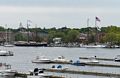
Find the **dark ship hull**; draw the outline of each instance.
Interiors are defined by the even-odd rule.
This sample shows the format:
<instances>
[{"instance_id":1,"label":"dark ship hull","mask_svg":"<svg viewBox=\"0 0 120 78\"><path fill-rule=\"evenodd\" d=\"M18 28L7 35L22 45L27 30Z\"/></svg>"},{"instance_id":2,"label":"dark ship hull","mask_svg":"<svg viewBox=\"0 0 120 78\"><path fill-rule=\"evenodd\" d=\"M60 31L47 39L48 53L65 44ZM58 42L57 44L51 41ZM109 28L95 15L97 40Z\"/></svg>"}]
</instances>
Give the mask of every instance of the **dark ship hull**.
<instances>
[{"instance_id":1,"label":"dark ship hull","mask_svg":"<svg viewBox=\"0 0 120 78\"><path fill-rule=\"evenodd\" d=\"M47 47L47 43L21 43L23 44L19 43L16 43L13 45L17 46L30 47Z\"/></svg>"}]
</instances>

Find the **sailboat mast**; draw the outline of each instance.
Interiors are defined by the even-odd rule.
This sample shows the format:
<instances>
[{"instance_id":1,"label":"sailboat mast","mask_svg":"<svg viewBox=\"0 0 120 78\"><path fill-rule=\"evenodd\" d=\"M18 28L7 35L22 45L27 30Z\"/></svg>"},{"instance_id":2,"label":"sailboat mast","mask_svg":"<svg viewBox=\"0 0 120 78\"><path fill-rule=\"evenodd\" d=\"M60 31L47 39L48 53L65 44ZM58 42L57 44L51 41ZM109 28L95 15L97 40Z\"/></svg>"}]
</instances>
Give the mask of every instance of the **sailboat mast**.
<instances>
[{"instance_id":1,"label":"sailboat mast","mask_svg":"<svg viewBox=\"0 0 120 78\"><path fill-rule=\"evenodd\" d=\"M27 41L29 44L29 28L28 19L27 22Z\"/></svg>"},{"instance_id":2,"label":"sailboat mast","mask_svg":"<svg viewBox=\"0 0 120 78\"><path fill-rule=\"evenodd\" d=\"M35 26L35 42L37 42L37 23Z\"/></svg>"},{"instance_id":3,"label":"sailboat mast","mask_svg":"<svg viewBox=\"0 0 120 78\"><path fill-rule=\"evenodd\" d=\"M95 44L97 44L98 40L98 35L97 24L97 20L95 18Z\"/></svg>"},{"instance_id":4,"label":"sailboat mast","mask_svg":"<svg viewBox=\"0 0 120 78\"><path fill-rule=\"evenodd\" d=\"M87 36L87 45L89 42L89 19L88 17L87 22L88 31Z\"/></svg>"},{"instance_id":5,"label":"sailboat mast","mask_svg":"<svg viewBox=\"0 0 120 78\"><path fill-rule=\"evenodd\" d=\"M6 29L6 40L5 38L7 44L8 41L7 32L7 24L5 25Z\"/></svg>"}]
</instances>

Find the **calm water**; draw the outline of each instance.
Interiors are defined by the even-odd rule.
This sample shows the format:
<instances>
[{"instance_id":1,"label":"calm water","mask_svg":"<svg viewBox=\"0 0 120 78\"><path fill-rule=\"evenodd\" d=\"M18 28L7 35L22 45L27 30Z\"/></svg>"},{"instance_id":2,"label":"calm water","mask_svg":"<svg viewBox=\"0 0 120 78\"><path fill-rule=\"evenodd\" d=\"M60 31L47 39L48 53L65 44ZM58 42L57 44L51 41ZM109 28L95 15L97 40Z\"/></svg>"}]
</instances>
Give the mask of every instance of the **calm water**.
<instances>
[{"instance_id":1,"label":"calm water","mask_svg":"<svg viewBox=\"0 0 120 78\"><path fill-rule=\"evenodd\" d=\"M3 46L0 47L3 51L3 49L8 50L10 50L14 52L14 56L6 56L8 57L1 56L0 58L0 62L4 62L5 64L5 62L11 64L13 69L15 69L21 72L28 72L30 70L36 68L34 67L45 68L51 68L52 64L35 64L31 63L31 60L35 58L35 57L39 55L40 56L45 56L50 59L52 59L56 58L61 55L65 56L67 59L78 60L80 56L85 57L89 57L97 55L95 56L99 57L108 58L113 58L117 55L120 54L120 49L113 49L97 48L72 48L56 47L1 47ZM63 65L63 67L68 67L69 69L80 70L91 71L100 72L117 73L119 74L120 72L120 68L101 67L82 66ZM56 75L65 76L67 78L97 78L106 78L108 77L95 76L87 75L71 74L52 73L49 74L53 74ZM117 64L119 65L120 63L118 62L113 62L99 61L102 63L113 64Z\"/></svg>"}]
</instances>

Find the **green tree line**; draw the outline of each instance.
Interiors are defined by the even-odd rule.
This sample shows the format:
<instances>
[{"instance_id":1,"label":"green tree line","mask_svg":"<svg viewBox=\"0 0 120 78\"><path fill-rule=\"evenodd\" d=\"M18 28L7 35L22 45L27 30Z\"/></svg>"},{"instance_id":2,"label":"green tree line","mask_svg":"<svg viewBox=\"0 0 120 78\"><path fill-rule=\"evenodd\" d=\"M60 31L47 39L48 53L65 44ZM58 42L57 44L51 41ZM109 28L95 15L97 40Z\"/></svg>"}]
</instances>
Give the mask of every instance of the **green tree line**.
<instances>
[{"instance_id":1,"label":"green tree line","mask_svg":"<svg viewBox=\"0 0 120 78\"><path fill-rule=\"evenodd\" d=\"M79 28L69 28L65 27L59 28L54 28L56 27L45 29L47 28L28 28L30 29L22 28L14 29L10 28L6 29L4 27L0 26L0 31L3 32L10 30L14 35L15 33L15 40L17 41L21 40L25 41L27 40L27 36L23 36L23 34L19 31L23 30L27 32L27 31L31 32L40 33L47 33L48 36L44 39L45 38L36 37L37 39L37 41L42 41L44 40L48 42L49 43L51 43L53 40L53 38L59 37L61 38L63 43L67 43L80 42L80 34L86 34L87 36L87 40L85 41L89 43L93 43L95 42L96 34L96 33L100 35L101 33L102 35L100 36L99 43L108 43L112 45L120 45L120 27L116 26L110 26L98 28L93 27Z\"/></svg>"}]
</instances>

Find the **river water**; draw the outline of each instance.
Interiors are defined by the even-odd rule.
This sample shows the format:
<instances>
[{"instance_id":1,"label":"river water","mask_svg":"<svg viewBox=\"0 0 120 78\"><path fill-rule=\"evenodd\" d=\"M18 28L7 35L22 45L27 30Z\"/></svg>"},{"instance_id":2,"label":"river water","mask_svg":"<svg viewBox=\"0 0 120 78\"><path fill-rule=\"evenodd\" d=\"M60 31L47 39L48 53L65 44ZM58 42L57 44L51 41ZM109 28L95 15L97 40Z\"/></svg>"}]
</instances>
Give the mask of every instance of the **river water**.
<instances>
[{"instance_id":1,"label":"river water","mask_svg":"<svg viewBox=\"0 0 120 78\"><path fill-rule=\"evenodd\" d=\"M42 68L51 68L53 64L35 64L30 61L35 58L37 56L45 56L50 59L52 59L56 58L61 55L65 56L67 60L68 59L72 60L75 61L73 60L78 60L80 56L83 57L87 57L96 56L100 58L100 57L103 58L115 58L115 56L120 54L120 49L115 49L99 48L74 48L58 47L6 47L0 46L1 50L9 50L14 52L14 56L0 56L0 62L5 63L11 64L12 65L12 69L14 69L20 72L29 72L27 71L32 70L37 67ZM74 66L65 64L65 65L62 66L64 67L68 67L69 69L80 70L87 71L98 72L107 73L105 72L110 73L116 73L120 74L120 68L110 67L99 67L93 66L95 67L87 66ZM51 73L47 72L50 74L61 76L65 76L67 78L107 78L109 77L96 76L88 75L72 74L55 73ZM112 64L116 64L120 65L120 62L112 62L100 61L100 63ZM109 78L111 78L110 76Z\"/></svg>"}]
</instances>

